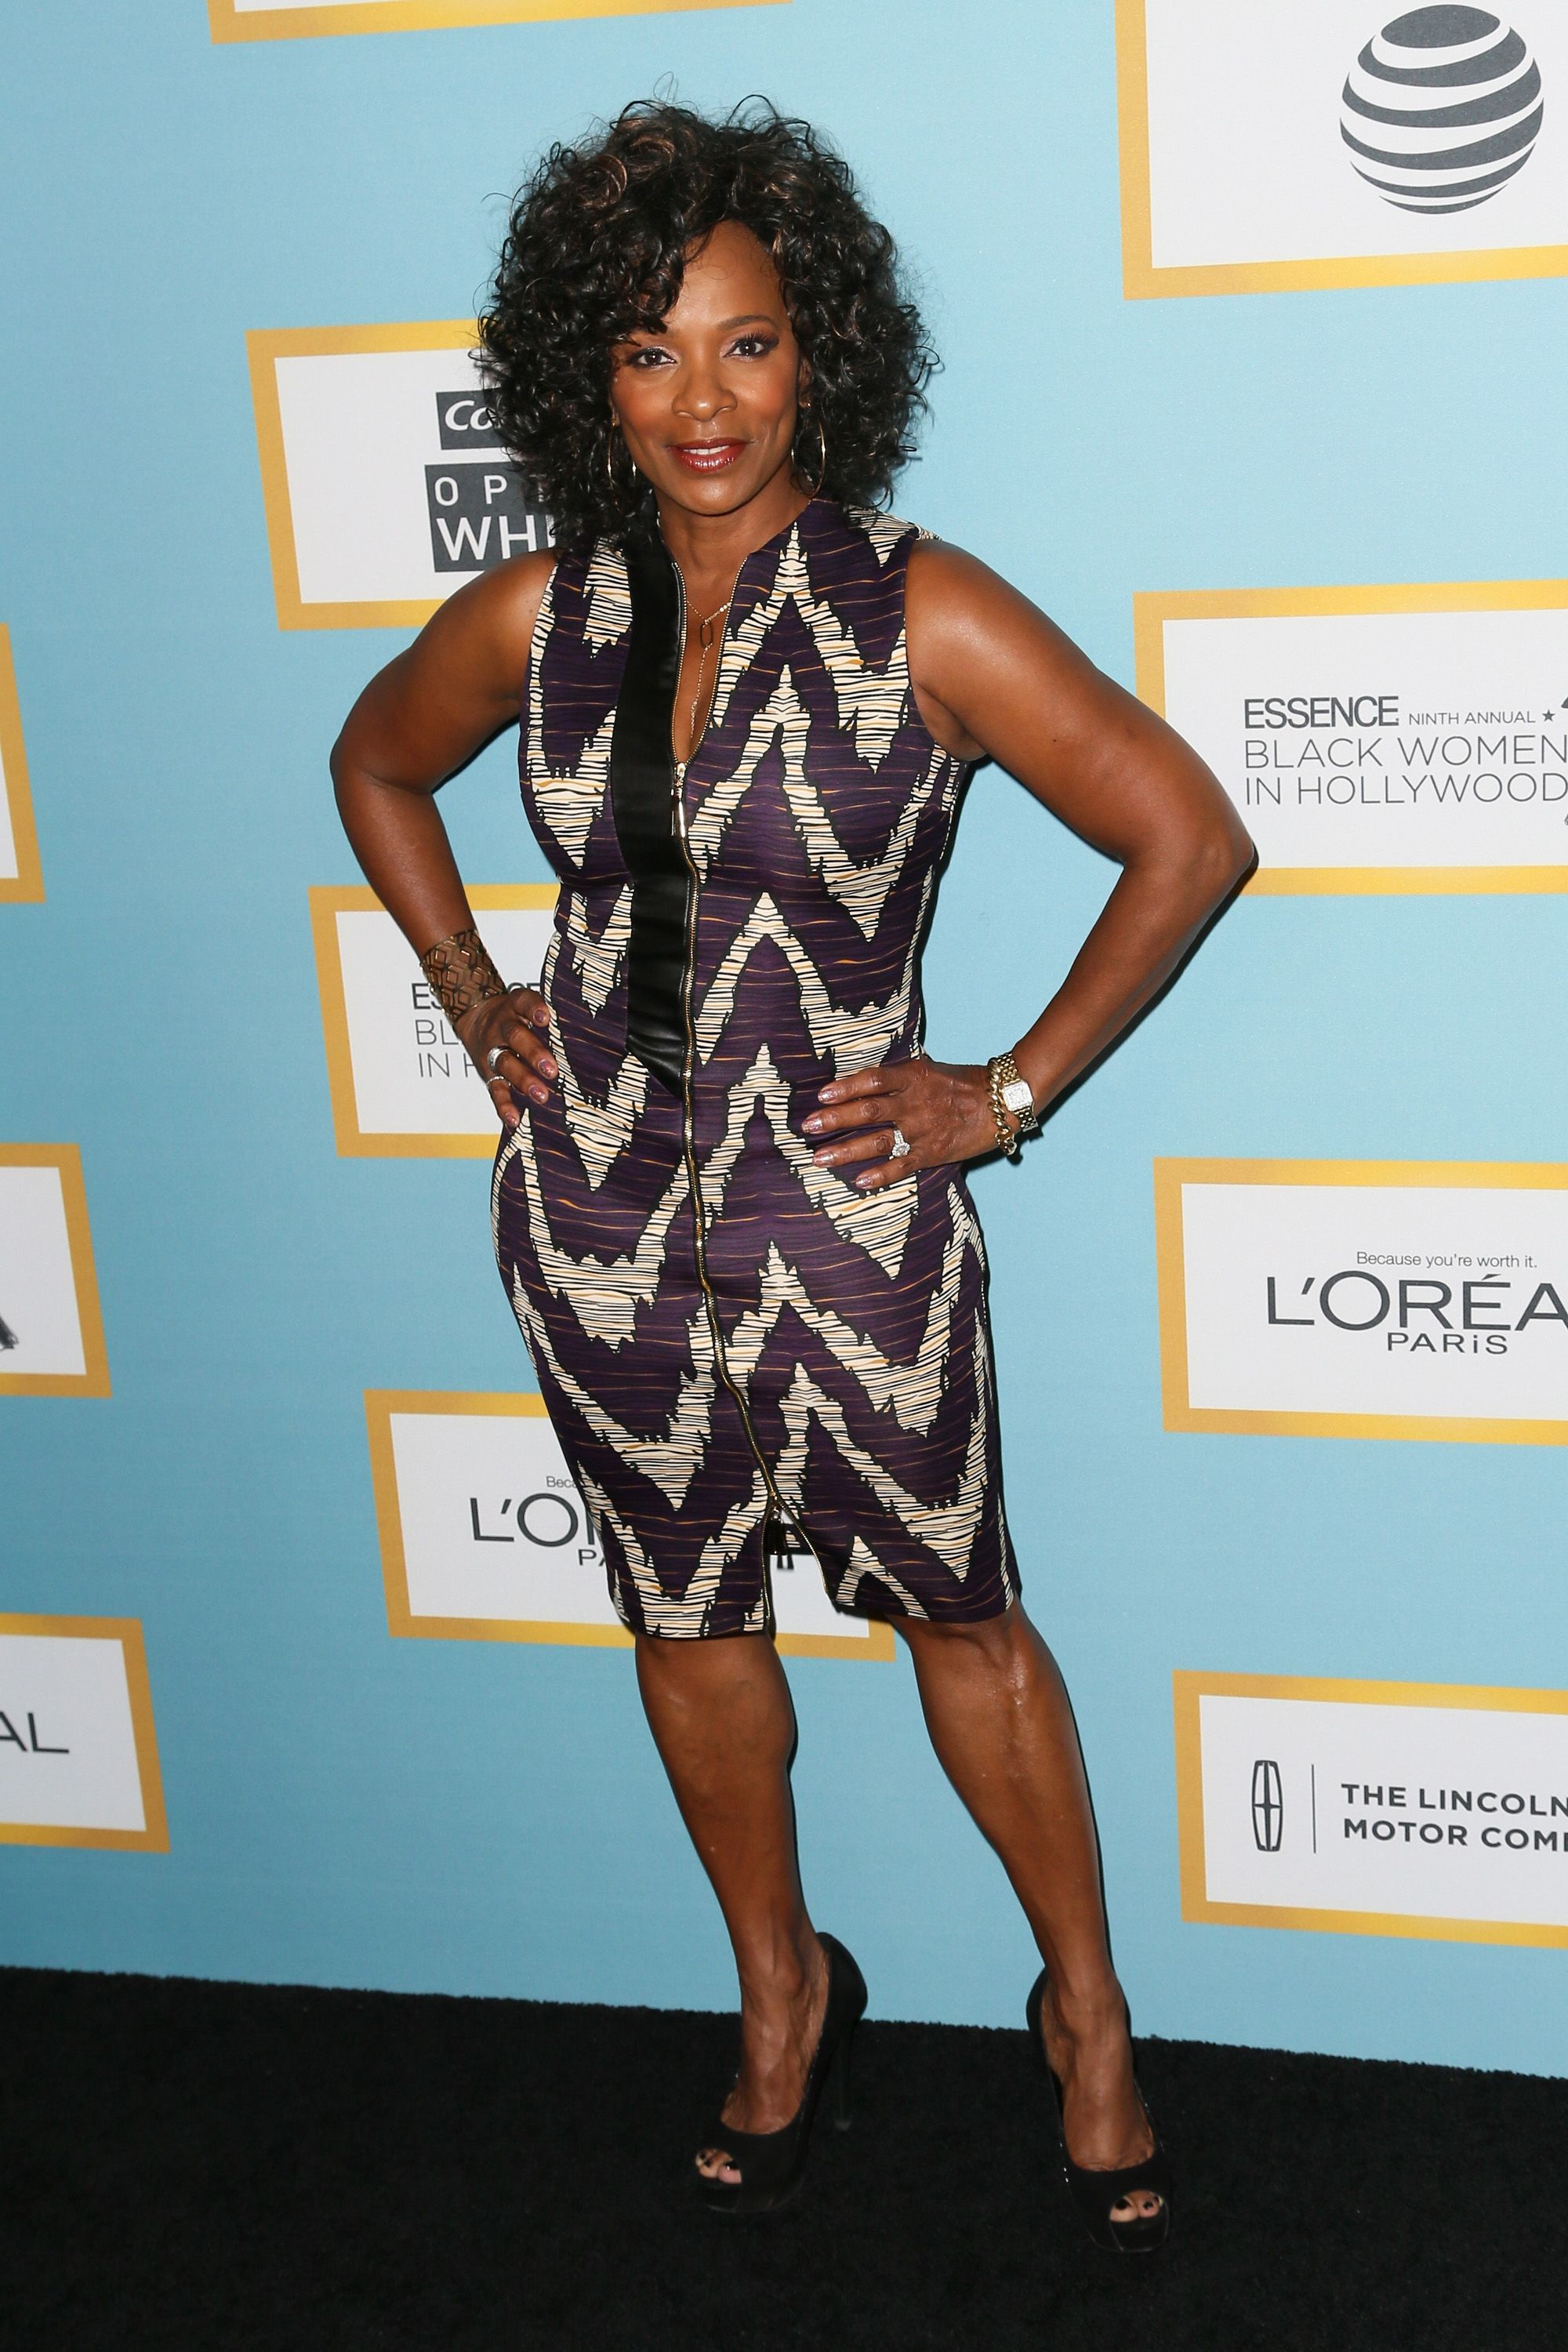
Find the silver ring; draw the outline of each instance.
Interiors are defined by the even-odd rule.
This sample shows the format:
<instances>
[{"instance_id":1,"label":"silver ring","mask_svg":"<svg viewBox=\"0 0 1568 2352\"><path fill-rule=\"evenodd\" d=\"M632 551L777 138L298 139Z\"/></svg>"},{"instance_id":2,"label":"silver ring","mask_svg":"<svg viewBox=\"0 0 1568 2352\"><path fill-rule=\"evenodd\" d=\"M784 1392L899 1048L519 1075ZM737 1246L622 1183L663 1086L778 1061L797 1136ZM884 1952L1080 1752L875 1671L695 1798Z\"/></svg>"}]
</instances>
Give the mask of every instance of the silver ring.
<instances>
[{"instance_id":1,"label":"silver ring","mask_svg":"<svg viewBox=\"0 0 1568 2352\"><path fill-rule=\"evenodd\" d=\"M507 1049L499 1045L487 1050L486 1058L491 1079L500 1076L498 1066L500 1058Z\"/></svg>"},{"instance_id":2,"label":"silver ring","mask_svg":"<svg viewBox=\"0 0 1568 2352\"><path fill-rule=\"evenodd\" d=\"M891 1131L893 1139L889 1156L893 1159L900 1159L910 1154L911 1146L900 1127L894 1125Z\"/></svg>"}]
</instances>

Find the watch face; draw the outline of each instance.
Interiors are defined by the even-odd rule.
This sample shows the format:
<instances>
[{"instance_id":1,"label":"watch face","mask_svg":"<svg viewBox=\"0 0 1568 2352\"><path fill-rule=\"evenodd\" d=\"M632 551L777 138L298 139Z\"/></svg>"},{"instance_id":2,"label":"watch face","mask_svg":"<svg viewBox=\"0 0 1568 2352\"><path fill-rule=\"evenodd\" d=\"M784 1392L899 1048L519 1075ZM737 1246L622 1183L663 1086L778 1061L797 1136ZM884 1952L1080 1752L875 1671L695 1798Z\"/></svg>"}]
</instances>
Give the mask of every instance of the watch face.
<instances>
[{"instance_id":1,"label":"watch face","mask_svg":"<svg viewBox=\"0 0 1568 2352\"><path fill-rule=\"evenodd\" d=\"M1006 1108L1015 1112L1033 1109L1032 1091L1026 1081L1019 1080L1008 1084L1002 1088L1002 1101Z\"/></svg>"}]
</instances>

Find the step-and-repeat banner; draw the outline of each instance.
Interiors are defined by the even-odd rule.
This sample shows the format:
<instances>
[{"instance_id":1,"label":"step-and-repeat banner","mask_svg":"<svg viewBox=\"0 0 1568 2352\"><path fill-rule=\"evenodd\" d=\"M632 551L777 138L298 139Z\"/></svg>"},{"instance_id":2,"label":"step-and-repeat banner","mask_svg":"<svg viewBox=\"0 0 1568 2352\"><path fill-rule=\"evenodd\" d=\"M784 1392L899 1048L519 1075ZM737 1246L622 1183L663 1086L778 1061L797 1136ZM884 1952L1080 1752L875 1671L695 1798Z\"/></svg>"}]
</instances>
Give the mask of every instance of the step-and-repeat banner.
<instances>
[{"instance_id":1,"label":"step-and-repeat banner","mask_svg":"<svg viewBox=\"0 0 1568 2352\"><path fill-rule=\"evenodd\" d=\"M0 1842L166 1853L169 1840L162 1792L142 1627L136 1621L0 1614Z\"/></svg>"},{"instance_id":2,"label":"step-and-repeat banner","mask_svg":"<svg viewBox=\"0 0 1568 2352\"><path fill-rule=\"evenodd\" d=\"M1568 876L1568 580L1141 594L1136 598L1139 693L1204 753L1243 813L1258 849L1258 869L1247 887L1261 891L1563 891Z\"/></svg>"},{"instance_id":3,"label":"step-and-repeat banner","mask_svg":"<svg viewBox=\"0 0 1568 2352\"><path fill-rule=\"evenodd\" d=\"M1168 1429L1423 1438L1540 1444L1568 1444L1568 1167L1430 1163L1216 1162L1155 1163L1165 1421Z\"/></svg>"},{"instance_id":4,"label":"step-and-repeat banner","mask_svg":"<svg viewBox=\"0 0 1568 2352\"><path fill-rule=\"evenodd\" d=\"M473 362L473 320L352 328L256 331L247 338L279 621L286 628L418 625L457 585L498 563L552 544L550 521L498 445Z\"/></svg>"},{"instance_id":5,"label":"step-and-repeat banner","mask_svg":"<svg viewBox=\"0 0 1568 2352\"><path fill-rule=\"evenodd\" d=\"M19 1034L0 1098L0 1433L9 1448L0 1582L0 1844L84 1849L59 1863L15 1854L4 1909L28 1917L28 1871L130 1866L84 1850L160 1855L162 1940L116 1941L117 1880L73 1915L97 1923L0 1930L0 1957L638 1998L709 1998L713 1979L643 1976L636 1920L605 1933L597 1894L679 1826L622 1801L651 1781L593 1522L496 1294L489 1325L472 1274L496 1138L491 1105L392 920L325 822L325 752L357 686L467 581L553 542L534 488L502 449L484 398L472 310L494 194L553 141L669 77L714 105L756 89L819 117L910 239L956 364L909 496L954 537L983 506L1003 554L1021 488L996 506L1038 380L963 257L977 239L1021 252L1044 196L1053 236L1082 216L1108 230L1050 320L1052 375L1071 378L1075 338L1160 338L1149 297L1264 298L1272 331L1378 352L1399 383L1398 433L1434 452L1429 501L1413 534L1359 425L1302 365L1281 394L1262 356L1249 379L1233 301L1187 312L1204 398L1232 403L1233 433L1269 443L1268 517L1198 486L1214 514L1185 572L1180 541L1129 514L1053 522L1025 586L1070 605L1088 582L1119 614L1117 642L1091 648L1204 754L1244 815L1258 865L1086 1129L1073 1107L1025 1157L1024 1171L1081 1169L1077 1200L1042 1225L1023 1172L983 1171L997 1286L1011 1507L1036 1615L1060 1620L1092 1760L1138 1801L1104 1828L1121 1944L1148 1955L1143 2012L1164 2032L1568 2065L1518 1979L1486 1998L1515 2022L1507 2046L1466 2039L1443 2006L1442 1948L1568 1946L1568 1692L1556 1553L1568 1437L1568 1165L1551 1060L1568 943L1568 581L1544 574L1531 509L1561 502L1554 279L1568 272L1568 19L1545 0L1499 10L1371 0L1107 0L1044 21L1024 0L996 0L993 38L946 0L869 0L859 33L914 44L931 110L915 160L874 97L845 98L829 0L210 0L148 45L140 77L55 35L59 76L116 74L85 116L184 153L189 211L167 253L131 241L123 278L149 320L176 283L203 296L199 404L226 470L201 541L137 568L110 541L79 620L68 555L9 573L0 629L0 955L49 1017L53 977L91 970L126 1084L67 1141L58 1056ZM247 793L269 778L268 822L232 854L208 797L227 769L204 746L183 831L128 825L84 707L110 694L117 635L142 611L163 696L152 740L178 740L183 696L210 648L235 669ZM168 919L168 857L215 903L202 961L235 1013L309 1010L263 1116L185 1071L177 1087L157 1024L119 1017L137 987L137 898ZM836 1614L808 1557L774 1573L779 1645L824 1722L869 1710L868 1752L927 1772L889 1627ZM509 977L537 977L556 892L515 813L456 836L490 952ZM472 1971L407 1926L401 1885L468 1850L476 1812L520 1839L520 1908L500 1897ZM489 1723L595 1756L599 1811L464 1779L456 1759ZM320 1676L341 1709L335 1783L265 1728L310 1638L284 1528L333 1598L321 1612ZM355 168L396 151L410 159L362 268L365 215L348 181L291 182L279 93L292 90ZM937 136L950 94L1033 126L1049 92L1100 78L1061 156L1000 131L981 178ZM962 836L932 950L958 1000L999 944L994 858L966 866ZM169 1509L191 1465L268 1500L245 1569ZM1303 1938L1384 1940L1352 2026L1271 1955ZM1077 1372L1068 1304L1097 1219L1126 1272L1108 1293L1113 1371ZM1542 446L1501 458L1473 372L1505 366L1534 385ZM1419 1034L1416 1075L1373 1088L1229 1078L1226 1058L1393 1067ZM1008 2013L946 1929L921 2014ZM835 1798L844 1916L883 1885L880 1836ZM208 1933L216 1852L226 1884L302 1874L261 1924ZM106 409L95 425L111 469L129 482L161 465L138 411ZM383 1874L382 1942L324 1924L342 1872ZM276 223L229 204L226 141L273 158ZM61 334L71 221L37 256L38 331ZM1142 1692L1141 1748L1107 1760L1095 1707L1129 1683ZM1151 388L1122 431L1189 464L1184 422ZM1339 448L1343 510L1323 530L1297 453ZM71 1534L62 1480L113 1478L96 1545ZM416 1813L404 1782L412 1721L438 1744ZM708 1933L672 1861L672 1947ZM1247 2019L1223 1991L1237 1932L1252 1938ZM910 1841L942 1869L962 1833L946 1811ZM250 1170L243 1211L212 1152L212 1120ZM1138 1610L1106 1620L1091 1596L1142 1578ZM1047 908L1058 848L1016 886ZM508 795L505 759L479 763L483 806ZM1472 992L1512 1008L1469 1038ZM549 1932L528 1926L530 1888L552 1887ZM1315 1528L1360 1517L1354 1559ZM161 1768L153 1695L180 1727Z\"/></svg>"},{"instance_id":6,"label":"step-and-repeat banner","mask_svg":"<svg viewBox=\"0 0 1568 2352\"><path fill-rule=\"evenodd\" d=\"M1179 1671L1174 1676L1183 1914L1189 1919L1398 1937L1568 1947L1563 1882L1568 1872L1568 1693Z\"/></svg>"},{"instance_id":7,"label":"step-and-repeat banner","mask_svg":"<svg viewBox=\"0 0 1568 2352\"><path fill-rule=\"evenodd\" d=\"M1568 23L1560 8L1531 0L1507 15L1441 0L1389 16L1366 0L1278 0L1264 11L1246 0L1116 0L1121 84L1123 255L1127 294L1138 297L1416 283L1559 273L1568 265L1568 149L1546 128L1568 82Z\"/></svg>"}]
</instances>

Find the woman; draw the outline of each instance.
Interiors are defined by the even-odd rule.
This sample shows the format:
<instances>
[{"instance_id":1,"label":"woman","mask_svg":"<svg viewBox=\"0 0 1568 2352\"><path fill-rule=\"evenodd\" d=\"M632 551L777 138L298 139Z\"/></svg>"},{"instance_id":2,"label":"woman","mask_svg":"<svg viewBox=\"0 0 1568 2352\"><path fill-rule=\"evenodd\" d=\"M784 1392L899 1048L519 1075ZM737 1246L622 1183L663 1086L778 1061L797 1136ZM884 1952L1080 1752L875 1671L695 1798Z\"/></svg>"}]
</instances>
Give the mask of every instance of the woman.
<instances>
[{"instance_id":1,"label":"woman","mask_svg":"<svg viewBox=\"0 0 1568 2352\"><path fill-rule=\"evenodd\" d=\"M767 2210L797 2187L823 2084L844 2071L866 1991L849 1955L813 1928L800 1885L788 1776L795 1725L772 1634L769 1558L805 1545L840 1611L891 1620L908 1642L938 1757L1008 1872L1045 1960L1028 2015L1058 2090L1068 2178L1100 2243L1145 2250L1168 2231L1169 2177L1133 2077L1128 2016L1109 1954L1093 1822L1065 1688L1023 1609L1002 1504L983 1248L962 1167L1017 1141L1161 986L1246 866L1250 848L1227 799L1194 754L979 562L878 510L906 456L931 362L919 319L900 296L889 237L861 208L847 169L800 122L633 107L592 146L552 152L518 201L480 333L496 424L557 523L557 552L519 558L462 589L363 693L333 752L339 808L366 877L408 937L495 1103L503 1129L493 1192L497 1255L553 1423L599 1532L653 1734L732 1938L742 1997L742 2063L696 2166L705 2199L722 2211ZM1064 984L1009 1053L955 1066L925 1055L916 958L963 782L992 757L1123 870ZM433 794L488 737L520 717L523 802L562 889L541 987L505 986L479 942Z\"/></svg>"}]
</instances>

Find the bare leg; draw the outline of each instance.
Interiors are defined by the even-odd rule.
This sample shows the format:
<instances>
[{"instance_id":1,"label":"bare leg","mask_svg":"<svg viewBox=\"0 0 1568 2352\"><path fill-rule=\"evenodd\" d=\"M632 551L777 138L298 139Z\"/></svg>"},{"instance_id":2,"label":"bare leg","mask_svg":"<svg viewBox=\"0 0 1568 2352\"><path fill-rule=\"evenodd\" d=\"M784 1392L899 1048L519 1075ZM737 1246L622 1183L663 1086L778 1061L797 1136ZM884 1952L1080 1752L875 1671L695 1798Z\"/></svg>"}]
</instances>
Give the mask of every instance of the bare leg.
<instances>
[{"instance_id":1,"label":"bare leg","mask_svg":"<svg viewBox=\"0 0 1568 2352\"><path fill-rule=\"evenodd\" d=\"M696 1641L637 1638L637 1666L645 1709L682 1816L716 1893L734 1949L742 2002L742 2060L738 2080L722 2110L722 2119L742 2131L766 2132L786 2125L799 2107L826 2006L828 1962L807 1915L800 1880L788 1767L795 1741L795 1719L786 1680L771 1640L761 1635ZM706 2175L732 2182L740 2178L720 2149L707 2149L698 2158Z\"/></svg>"},{"instance_id":2,"label":"bare leg","mask_svg":"<svg viewBox=\"0 0 1568 2352\"><path fill-rule=\"evenodd\" d=\"M1079 1747L1064 1685L1053 1657L1017 1602L1005 1615L974 1624L941 1626L914 1620L897 1621L911 1652L927 1726L940 1760L973 1819L1003 1861L1049 1972L1050 1990L1043 2013L1047 2055L1063 2085L1066 2136L1076 2163L1109 2170L1139 2161L1152 2151L1152 2137L1135 2090L1121 1993L1110 1959L1100 1884L1098 1846ZM1111 2210L1117 2221L1159 2210L1159 2196L1142 2190Z\"/></svg>"}]
</instances>

